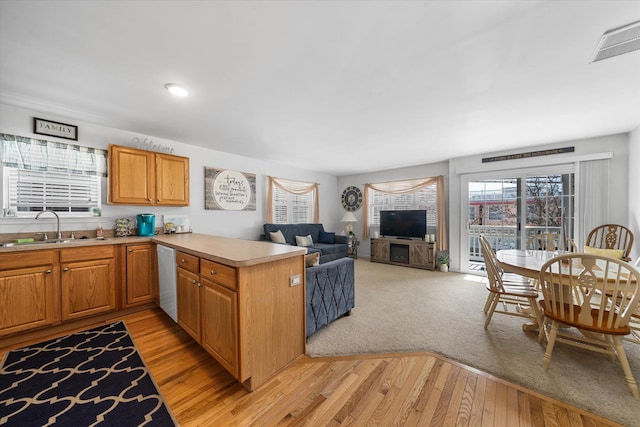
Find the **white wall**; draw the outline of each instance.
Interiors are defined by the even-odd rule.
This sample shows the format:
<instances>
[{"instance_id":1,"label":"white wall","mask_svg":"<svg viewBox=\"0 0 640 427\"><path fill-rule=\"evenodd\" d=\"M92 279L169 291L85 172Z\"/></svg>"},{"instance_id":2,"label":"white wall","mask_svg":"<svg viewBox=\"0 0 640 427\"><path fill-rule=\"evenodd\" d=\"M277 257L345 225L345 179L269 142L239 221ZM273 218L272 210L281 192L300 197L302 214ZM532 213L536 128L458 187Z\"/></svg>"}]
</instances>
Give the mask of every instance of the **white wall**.
<instances>
[{"instance_id":1,"label":"white wall","mask_svg":"<svg viewBox=\"0 0 640 427\"><path fill-rule=\"evenodd\" d=\"M628 162L629 168L628 185L629 215L627 224L634 234L635 240L632 248L631 257L634 262L640 257L640 126L630 133L629 138L629 145Z\"/></svg>"},{"instance_id":2,"label":"white wall","mask_svg":"<svg viewBox=\"0 0 640 427\"><path fill-rule=\"evenodd\" d=\"M499 152L453 159L449 163L449 214L450 224L449 233L451 268L458 271L461 269L460 261L461 247L461 192L467 190L462 188L461 181L461 173L482 172L490 171L497 167L508 167L516 169L526 166L542 166L555 163L558 158L564 158L569 159L585 155L608 152L613 152L613 157L610 161L609 192L609 215L608 222L624 224L628 223L628 213L629 181L629 134L624 134L613 135L586 139L560 142L546 145L530 147L525 150L515 150L507 152ZM575 152L520 160L510 160L492 163L482 163L482 158L487 157L564 147L575 146Z\"/></svg>"},{"instance_id":3,"label":"white wall","mask_svg":"<svg viewBox=\"0 0 640 427\"><path fill-rule=\"evenodd\" d=\"M57 138L33 134L32 121L34 117L78 125L79 145L105 149L111 144L134 146L133 138L152 140L155 145L174 149L174 154L190 157L190 207L152 207L107 205L107 180L103 179L102 218L62 219L62 230L67 231L82 229L94 229L100 222L104 228L113 228L116 218L134 218L139 213L152 213L156 215L156 226L160 226L161 214L186 214L190 216L193 232L256 240L261 233L265 215L266 177L271 176L320 183L320 220L327 230L336 230L341 226L338 215L339 201L336 176L313 172L194 146L90 123L82 122L50 112L32 111L0 103L0 132L55 141L68 142ZM256 211L221 211L204 209L204 166L234 170L256 174ZM15 218L0 218L0 233L38 232L51 231L54 219L43 221ZM0 184L0 197L3 188Z\"/></svg>"},{"instance_id":4,"label":"white wall","mask_svg":"<svg viewBox=\"0 0 640 427\"><path fill-rule=\"evenodd\" d=\"M386 170L356 175L344 176L338 178L338 197L342 196L342 191L349 186L355 186L363 190L366 183L378 183L408 179L432 177L442 175L445 177L445 192L447 191L448 183L448 162L439 162L435 163L410 167ZM368 236L362 239L362 207L353 213L359 221L355 225L354 230L361 241L358 250L358 255L370 256L370 240ZM342 207L340 202L338 220L340 220L346 211ZM341 224L339 230L342 231L345 224Z\"/></svg>"}]
</instances>

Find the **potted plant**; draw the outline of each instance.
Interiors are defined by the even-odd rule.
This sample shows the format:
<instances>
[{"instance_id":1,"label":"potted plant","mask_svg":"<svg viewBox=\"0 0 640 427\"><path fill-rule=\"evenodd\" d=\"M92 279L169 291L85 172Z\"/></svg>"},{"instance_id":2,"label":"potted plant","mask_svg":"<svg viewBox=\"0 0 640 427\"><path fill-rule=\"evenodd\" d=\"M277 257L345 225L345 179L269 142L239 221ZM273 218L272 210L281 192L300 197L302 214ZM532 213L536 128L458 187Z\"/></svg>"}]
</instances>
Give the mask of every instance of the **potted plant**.
<instances>
[{"instance_id":1,"label":"potted plant","mask_svg":"<svg viewBox=\"0 0 640 427\"><path fill-rule=\"evenodd\" d=\"M448 272L449 257L448 252L449 251L439 251L436 258L439 268L441 272Z\"/></svg>"}]
</instances>

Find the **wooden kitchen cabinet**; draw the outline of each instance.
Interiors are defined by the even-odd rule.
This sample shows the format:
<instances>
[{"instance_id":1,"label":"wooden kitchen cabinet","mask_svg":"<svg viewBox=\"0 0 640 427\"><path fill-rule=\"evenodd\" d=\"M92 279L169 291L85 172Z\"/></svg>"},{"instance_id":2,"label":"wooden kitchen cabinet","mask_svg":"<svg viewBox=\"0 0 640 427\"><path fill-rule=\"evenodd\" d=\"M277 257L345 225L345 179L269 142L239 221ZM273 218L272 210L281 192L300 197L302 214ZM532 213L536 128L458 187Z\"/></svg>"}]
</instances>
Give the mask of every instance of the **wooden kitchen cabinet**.
<instances>
[{"instance_id":1,"label":"wooden kitchen cabinet","mask_svg":"<svg viewBox=\"0 0 640 427\"><path fill-rule=\"evenodd\" d=\"M157 153L156 156L156 204L160 205L181 206L189 206L189 158Z\"/></svg>"},{"instance_id":2,"label":"wooden kitchen cabinet","mask_svg":"<svg viewBox=\"0 0 640 427\"><path fill-rule=\"evenodd\" d=\"M239 373L238 356L238 325L237 292L217 284L211 280L201 277L202 317L202 328L201 345L212 355L233 375L237 377Z\"/></svg>"},{"instance_id":3,"label":"wooden kitchen cabinet","mask_svg":"<svg viewBox=\"0 0 640 427\"><path fill-rule=\"evenodd\" d=\"M177 291L177 308L178 324L195 340L200 343L201 341L201 286L199 278L199 258L188 254L176 251L177 279L176 283Z\"/></svg>"},{"instance_id":4,"label":"wooden kitchen cabinet","mask_svg":"<svg viewBox=\"0 0 640 427\"><path fill-rule=\"evenodd\" d=\"M140 205L189 206L189 158L114 145L110 145L108 151L109 186L108 204Z\"/></svg>"},{"instance_id":5,"label":"wooden kitchen cabinet","mask_svg":"<svg viewBox=\"0 0 640 427\"><path fill-rule=\"evenodd\" d=\"M0 263L0 316L0 336L7 335L53 324L60 320L59 306L60 302L59 281L59 269L56 264L56 254L52 251L34 251L29 253L23 253L3 254ZM20 265L19 269L14 267Z\"/></svg>"},{"instance_id":6,"label":"wooden kitchen cabinet","mask_svg":"<svg viewBox=\"0 0 640 427\"><path fill-rule=\"evenodd\" d=\"M61 316L63 321L73 320L117 309L114 248L111 244L102 246L66 249L60 251L61 275Z\"/></svg>"},{"instance_id":7,"label":"wooden kitchen cabinet","mask_svg":"<svg viewBox=\"0 0 640 427\"><path fill-rule=\"evenodd\" d=\"M125 306L127 307L154 301L154 294L155 272L153 267L152 244L132 244L125 246L126 256L126 283L124 291L125 297Z\"/></svg>"}]
</instances>

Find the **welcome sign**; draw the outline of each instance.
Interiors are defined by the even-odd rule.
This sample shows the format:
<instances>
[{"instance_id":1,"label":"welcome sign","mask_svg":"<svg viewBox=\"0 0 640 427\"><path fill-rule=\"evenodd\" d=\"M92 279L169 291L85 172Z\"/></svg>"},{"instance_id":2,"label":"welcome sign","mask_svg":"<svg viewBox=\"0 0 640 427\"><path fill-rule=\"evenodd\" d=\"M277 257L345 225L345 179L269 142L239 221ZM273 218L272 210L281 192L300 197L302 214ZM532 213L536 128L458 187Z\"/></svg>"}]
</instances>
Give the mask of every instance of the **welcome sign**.
<instances>
[{"instance_id":1,"label":"welcome sign","mask_svg":"<svg viewBox=\"0 0 640 427\"><path fill-rule=\"evenodd\" d=\"M254 174L230 170L218 169L209 167L205 167L205 210L231 210L235 211L248 210L256 211L256 178Z\"/></svg>"}]
</instances>

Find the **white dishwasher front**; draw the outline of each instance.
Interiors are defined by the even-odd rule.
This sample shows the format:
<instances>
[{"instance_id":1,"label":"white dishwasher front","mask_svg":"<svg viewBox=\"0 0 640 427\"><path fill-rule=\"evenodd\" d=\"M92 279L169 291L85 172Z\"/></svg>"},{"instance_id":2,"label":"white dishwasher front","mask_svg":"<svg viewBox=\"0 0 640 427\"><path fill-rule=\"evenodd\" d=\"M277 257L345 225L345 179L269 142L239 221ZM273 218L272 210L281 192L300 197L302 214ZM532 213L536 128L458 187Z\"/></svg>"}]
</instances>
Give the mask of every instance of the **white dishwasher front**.
<instances>
[{"instance_id":1,"label":"white dishwasher front","mask_svg":"<svg viewBox=\"0 0 640 427\"><path fill-rule=\"evenodd\" d=\"M160 307L177 323L177 297L176 272L175 251L173 248L157 244L159 292Z\"/></svg>"}]
</instances>

